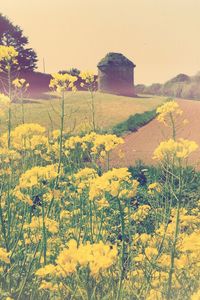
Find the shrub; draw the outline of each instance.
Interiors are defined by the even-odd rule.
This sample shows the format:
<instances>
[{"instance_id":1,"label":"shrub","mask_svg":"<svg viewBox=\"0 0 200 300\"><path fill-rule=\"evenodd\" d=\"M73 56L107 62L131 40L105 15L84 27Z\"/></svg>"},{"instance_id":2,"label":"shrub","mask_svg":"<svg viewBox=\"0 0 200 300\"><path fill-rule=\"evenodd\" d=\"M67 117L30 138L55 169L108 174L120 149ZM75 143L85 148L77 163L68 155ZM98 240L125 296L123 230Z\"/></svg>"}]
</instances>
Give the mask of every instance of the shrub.
<instances>
[{"instance_id":1,"label":"shrub","mask_svg":"<svg viewBox=\"0 0 200 300\"><path fill-rule=\"evenodd\" d=\"M134 115L129 117L128 120L125 121L113 127L113 133L117 135L121 135L129 131L133 132L138 130L141 127L145 125L155 118L156 116L156 110L150 110L152 111L147 111L143 113L137 113Z\"/></svg>"}]
</instances>

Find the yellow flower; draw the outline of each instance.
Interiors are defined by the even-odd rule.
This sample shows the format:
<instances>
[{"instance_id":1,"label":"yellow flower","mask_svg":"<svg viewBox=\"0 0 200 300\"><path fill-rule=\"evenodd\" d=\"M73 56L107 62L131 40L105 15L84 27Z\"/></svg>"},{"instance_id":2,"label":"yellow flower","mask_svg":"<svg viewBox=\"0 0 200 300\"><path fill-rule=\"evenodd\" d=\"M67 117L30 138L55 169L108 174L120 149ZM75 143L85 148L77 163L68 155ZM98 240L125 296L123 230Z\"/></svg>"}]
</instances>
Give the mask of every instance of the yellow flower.
<instances>
[{"instance_id":1,"label":"yellow flower","mask_svg":"<svg viewBox=\"0 0 200 300\"><path fill-rule=\"evenodd\" d=\"M33 201L31 200L29 195L26 195L22 193L18 187L16 187L13 192L13 195L19 200L29 204L29 205L33 205Z\"/></svg>"},{"instance_id":2,"label":"yellow flower","mask_svg":"<svg viewBox=\"0 0 200 300\"><path fill-rule=\"evenodd\" d=\"M10 263L10 261L9 257L10 253L7 252L4 248L0 248L0 261L2 261L8 264Z\"/></svg>"},{"instance_id":3,"label":"yellow flower","mask_svg":"<svg viewBox=\"0 0 200 300\"><path fill-rule=\"evenodd\" d=\"M120 198L124 197L127 198L131 197L132 195L136 193L137 185L138 187L138 182L131 180L131 175L127 168L123 168L115 169L115 168L103 174L102 176L98 176L91 181L90 186L89 195L89 199L92 200L100 198L100 199L104 198L106 194L109 194L115 197L119 195ZM130 194L126 189L124 194L124 191L124 186L129 186L130 190Z\"/></svg>"},{"instance_id":4,"label":"yellow flower","mask_svg":"<svg viewBox=\"0 0 200 300\"><path fill-rule=\"evenodd\" d=\"M31 221L31 223L26 223L24 226L25 229L38 230L36 229L41 230L43 226L43 221L42 217L33 217ZM59 226L57 221L50 219L46 217L45 217L44 221L46 229L51 233L54 234L58 232Z\"/></svg>"},{"instance_id":5,"label":"yellow flower","mask_svg":"<svg viewBox=\"0 0 200 300\"><path fill-rule=\"evenodd\" d=\"M186 251L191 252L200 252L200 230L194 232L189 235L187 235L183 238L181 247L181 251L184 252Z\"/></svg>"},{"instance_id":6,"label":"yellow flower","mask_svg":"<svg viewBox=\"0 0 200 300\"><path fill-rule=\"evenodd\" d=\"M70 218L71 214L69 211L63 210L60 214L60 218L62 219L66 219Z\"/></svg>"},{"instance_id":7,"label":"yellow flower","mask_svg":"<svg viewBox=\"0 0 200 300\"><path fill-rule=\"evenodd\" d=\"M90 84L94 82L95 81L95 77L93 72L91 71L83 71L85 72L81 72L80 75L81 79L85 81L86 84ZM80 86L82 86L85 84L83 83L84 84Z\"/></svg>"},{"instance_id":8,"label":"yellow flower","mask_svg":"<svg viewBox=\"0 0 200 300\"><path fill-rule=\"evenodd\" d=\"M96 277L100 272L107 269L112 266L115 262L117 258L118 251L116 246L111 247L101 242L94 244L86 243L88 244L82 244L77 247L77 243L73 240L68 242L68 247L62 251L59 255L57 259L57 264L61 269L61 274L66 276L71 273L75 272L78 265L85 267L89 266L92 276Z\"/></svg>"},{"instance_id":9,"label":"yellow flower","mask_svg":"<svg viewBox=\"0 0 200 300\"><path fill-rule=\"evenodd\" d=\"M171 263L171 255L169 255L164 253L159 257L158 262L160 265L160 266L169 268Z\"/></svg>"},{"instance_id":10,"label":"yellow flower","mask_svg":"<svg viewBox=\"0 0 200 300\"><path fill-rule=\"evenodd\" d=\"M151 239L151 236L145 233L144 233L142 234L141 234L139 238L142 243L145 243L150 240L148 239Z\"/></svg>"},{"instance_id":11,"label":"yellow flower","mask_svg":"<svg viewBox=\"0 0 200 300\"><path fill-rule=\"evenodd\" d=\"M174 101L171 101L167 102L161 106L157 108L157 111L156 111L158 115L157 118L158 121L167 125L168 120L173 114L178 115L182 115L183 112L179 107L178 103Z\"/></svg>"},{"instance_id":12,"label":"yellow flower","mask_svg":"<svg viewBox=\"0 0 200 300\"><path fill-rule=\"evenodd\" d=\"M28 170L23 174L20 176L19 185L20 188L31 188L40 184L42 180L45 180L49 181L55 179L58 175L57 169L57 165L47 165L49 166L41 167L33 167L32 169Z\"/></svg>"},{"instance_id":13,"label":"yellow flower","mask_svg":"<svg viewBox=\"0 0 200 300\"><path fill-rule=\"evenodd\" d=\"M12 81L13 86L17 89L23 89L24 91L29 87L29 83L27 83L25 79L21 78L16 78L16 79Z\"/></svg>"},{"instance_id":14,"label":"yellow flower","mask_svg":"<svg viewBox=\"0 0 200 300\"><path fill-rule=\"evenodd\" d=\"M149 184L148 189L148 193L150 194L154 194L152 193L157 192L160 193L161 191L161 186L158 182L154 182L154 183Z\"/></svg>"},{"instance_id":15,"label":"yellow flower","mask_svg":"<svg viewBox=\"0 0 200 300\"><path fill-rule=\"evenodd\" d=\"M163 298L162 293L160 291L151 289L147 297L146 296L146 300L162 300Z\"/></svg>"},{"instance_id":16,"label":"yellow flower","mask_svg":"<svg viewBox=\"0 0 200 300\"><path fill-rule=\"evenodd\" d=\"M11 62L16 64L17 63L16 58L18 55L18 53L13 46L8 46L0 45L0 62L3 61L4 61L9 64L11 63Z\"/></svg>"},{"instance_id":17,"label":"yellow flower","mask_svg":"<svg viewBox=\"0 0 200 300\"><path fill-rule=\"evenodd\" d=\"M42 280L42 282L40 284L39 290L46 290L50 291L55 292L59 290L61 290L62 286L63 286L62 283L58 283L60 284L56 283L54 284L50 282L48 282L44 280Z\"/></svg>"},{"instance_id":18,"label":"yellow flower","mask_svg":"<svg viewBox=\"0 0 200 300\"><path fill-rule=\"evenodd\" d=\"M10 164L11 161L16 161L20 159L20 154L14 150L12 150L5 148L0 148L0 162L2 163L6 163Z\"/></svg>"},{"instance_id":19,"label":"yellow flower","mask_svg":"<svg viewBox=\"0 0 200 300\"><path fill-rule=\"evenodd\" d=\"M50 274L52 275L56 273L56 267L54 265L50 264L48 265L45 266L45 267L38 269L35 273L36 276L43 278Z\"/></svg>"},{"instance_id":20,"label":"yellow flower","mask_svg":"<svg viewBox=\"0 0 200 300\"><path fill-rule=\"evenodd\" d=\"M92 154L98 154L102 153L102 151L108 152L112 150L117 146L124 143L123 139L111 134L101 135L93 132L89 134L82 137L78 136L69 138L66 142L65 145L66 149L75 149L77 145L80 145L83 150L87 150L92 152Z\"/></svg>"},{"instance_id":21,"label":"yellow flower","mask_svg":"<svg viewBox=\"0 0 200 300\"><path fill-rule=\"evenodd\" d=\"M142 254L138 254L135 258L134 256L134 261L137 262L143 262L145 260L145 256Z\"/></svg>"},{"instance_id":22,"label":"yellow flower","mask_svg":"<svg viewBox=\"0 0 200 300\"><path fill-rule=\"evenodd\" d=\"M38 124L34 123L26 123L28 124L23 124L18 126L13 130L11 132L11 144L14 149L19 150L25 149L28 150L34 150L39 146L47 147L48 143L48 139L44 134L46 130L45 128ZM6 146L7 142L8 135L6 132L1 138L0 140L2 144Z\"/></svg>"},{"instance_id":23,"label":"yellow flower","mask_svg":"<svg viewBox=\"0 0 200 300\"><path fill-rule=\"evenodd\" d=\"M190 300L200 300L200 289L195 293L193 294Z\"/></svg>"},{"instance_id":24,"label":"yellow flower","mask_svg":"<svg viewBox=\"0 0 200 300\"><path fill-rule=\"evenodd\" d=\"M170 162L172 162L175 158L178 159L184 159L188 158L189 155L196 150L197 150L198 146L196 142L187 140L181 138L176 141L172 139L170 139L166 141L161 142L159 146L155 149L153 157L153 159L162 160L166 160Z\"/></svg>"},{"instance_id":25,"label":"yellow flower","mask_svg":"<svg viewBox=\"0 0 200 300\"><path fill-rule=\"evenodd\" d=\"M104 198L103 198L99 200L98 199L97 204L99 208L100 209L104 208L109 207L109 202Z\"/></svg>"},{"instance_id":26,"label":"yellow flower","mask_svg":"<svg viewBox=\"0 0 200 300\"><path fill-rule=\"evenodd\" d=\"M157 256L158 254L158 250L156 248L150 247L146 247L145 250L145 255L146 255L148 259L150 259L154 256Z\"/></svg>"},{"instance_id":27,"label":"yellow flower","mask_svg":"<svg viewBox=\"0 0 200 300\"><path fill-rule=\"evenodd\" d=\"M139 223L145 220L147 217L151 208L149 205L141 205L135 212L131 214L131 219L135 221L137 223Z\"/></svg>"},{"instance_id":28,"label":"yellow flower","mask_svg":"<svg viewBox=\"0 0 200 300\"><path fill-rule=\"evenodd\" d=\"M74 90L74 84L77 80L77 77L66 73L67 74L54 73L56 74L52 74L52 79L51 79L49 87L56 90L58 92L63 92L71 89Z\"/></svg>"},{"instance_id":29,"label":"yellow flower","mask_svg":"<svg viewBox=\"0 0 200 300\"><path fill-rule=\"evenodd\" d=\"M107 245L100 241L101 242L94 244L90 244L88 241L85 245L81 243L78 247L76 240L70 240L67 245L67 247L62 250L58 256L56 261L56 265L49 264L44 267L37 270L35 274L39 277L44 278L48 276L66 277L75 272L76 272L78 266L81 267L89 267L92 276L97 277L101 271L105 271L109 268L116 262L118 254L117 248L114 244L113 246Z\"/></svg>"}]
</instances>

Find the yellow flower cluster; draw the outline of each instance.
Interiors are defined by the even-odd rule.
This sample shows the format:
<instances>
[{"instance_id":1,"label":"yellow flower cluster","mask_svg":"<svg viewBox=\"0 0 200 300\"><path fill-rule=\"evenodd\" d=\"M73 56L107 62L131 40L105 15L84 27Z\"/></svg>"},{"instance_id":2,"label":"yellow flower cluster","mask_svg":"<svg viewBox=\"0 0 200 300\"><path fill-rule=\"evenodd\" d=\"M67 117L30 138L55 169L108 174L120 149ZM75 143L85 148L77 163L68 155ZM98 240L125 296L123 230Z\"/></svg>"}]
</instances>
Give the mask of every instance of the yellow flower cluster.
<instances>
[{"instance_id":1,"label":"yellow flower cluster","mask_svg":"<svg viewBox=\"0 0 200 300\"><path fill-rule=\"evenodd\" d=\"M87 268L88 267L92 276L96 277L102 272L110 268L117 260L117 256L118 252L117 250L117 246L113 246L107 245L101 242L94 244L90 244L89 242L85 244L81 244L78 246L76 240L70 240L67 245L67 247L62 250L58 256L56 262L55 266L51 264L44 267L40 269L36 272L36 275L42 278L49 276L47 275L62 277L66 277L73 273L77 271L78 266Z\"/></svg>"},{"instance_id":2,"label":"yellow flower cluster","mask_svg":"<svg viewBox=\"0 0 200 300\"><path fill-rule=\"evenodd\" d=\"M83 168L85 169L81 169L78 173L74 174L74 178L75 182L73 183L77 186L77 190L80 194L82 191L82 190L90 186L90 182L91 183L93 179L97 177L97 171L91 168Z\"/></svg>"},{"instance_id":3,"label":"yellow flower cluster","mask_svg":"<svg viewBox=\"0 0 200 300\"><path fill-rule=\"evenodd\" d=\"M99 149L102 149L100 155L103 156L104 152L102 151L109 152L115 148L119 145L124 143L124 140L121 138L114 135L108 134L105 135L96 135L96 136L93 142L93 147L91 148L92 152L93 153L95 154L99 152Z\"/></svg>"},{"instance_id":4,"label":"yellow flower cluster","mask_svg":"<svg viewBox=\"0 0 200 300\"><path fill-rule=\"evenodd\" d=\"M34 187L38 185L41 185L43 180L50 181L56 178L58 175L57 169L58 169L57 165L48 165L44 167L33 167L32 169L28 170L20 176L19 184L19 188L24 189L30 188Z\"/></svg>"},{"instance_id":5,"label":"yellow flower cluster","mask_svg":"<svg viewBox=\"0 0 200 300\"><path fill-rule=\"evenodd\" d=\"M131 214L131 219L135 221L137 223L143 222L147 217L149 214L150 209L151 211L151 207L148 205L141 205L135 212Z\"/></svg>"},{"instance_id":6,"label":"yellow flower cluster","mask_svg":"<svg viewBox=\"0 0 200 300\"><path fill-rule=\"evenodd\" d=\"M12 194L16 199L25 203L28 203L29 205L33 205L33 202L29 195L22 193L19 186L18 186L13 190Z\"/></svg>"},{"instance_id":7,"label":"yellow flower cluster","mask_svg":"<svg viewBox=\"0 0 200 300\"><path fill-rule=\"evenodd\" d=\"M173 101L169 101L162 105L163 106L158 107L156 111L158 115L157 118L158 121L167 125L168 121L170 117L170 115L176 115L174 116L182 115L183 112L180 108L177 102Z\"/></svg>"},{"instance_id":8,"label":"yellow flower cluster","mask_svg":"<svg viewBox=\"0 0 200 300\"><path fill-rule=\"evenodd\" d=\"M161 142L159 146L155 149L153 157L153 159L161 160L166 160L170 162L171 162L175 159L184 159L188 158L189 155L196 150L197 150L198 146L196 142L180 138L177 141L173 139L170 139L166 141Z\"/></svg>"},{"instance_id":9,"label":"yellow flower cluster","mask_svg":"<svg viewBox=\"0 0 200 300\"><path fill-rule=\"evenodd\" d=\"M43 221L42 217L32 217L31 222L32 223L27 223L24 225L24 229L39 230L37 229L41 230L43 225ZM50 219L46 217L45 217L44 221L46 229L51 233L54 234L58 232L59 226L57 221Z\"/></svg>"},{"instance_id":10,"label":"yellow flower cluster","mask_svg":"<svg viewBox=\"0 0 200 300\"><path fill-rule=\"evenodd\" d=\"M29 87L29 83L27 83L25 79L21 78L16 78L16 79L12 81L13 86L18 89L22 89L25 90Z\"/></svg>"},{"instance_id":11,"label":"yellow flower cluster","mask_svg":"<svg viewBox=\"0 0 200 300\"><path fill-rule=\"evenodd\" d=\"M86 151L93 155L97 155L103 157L105 157L107 153L114 149L119 145L124 143L123 139L118 137L115 135L107 134L103 135L92 132L92 133L86 135L82 137L78 136L72 137L68 139L65 143L66 155L68 155L70 150L72 150L78 148L83 149L81 150Z\"/></svg>"},{"instance_id":12,"label":"yellow flower cluster","mask_svg":"<svg viewBox=\"0 0 200 300\"><path fill-rule=\"evenodd\" d=\"M134 180L131 179L131 175L127 168L121 168L117 169L113 169L105 173L101 176L98 176L91 181L90 186L89 195L89 199L92 200L96 199L100 200L104 199L106 194L108 194L113 197L118 197L121 199L127 199L135 196L137 191L138 183L139 185L138 181Z\"/></svg>"},{"instance_id":13,"label":"yellow flower cluster","mask_svg":"<svg viewBox=\"0 0 200 300\"><path fill-rule=\"evenodd\" d=\"M14 150L12 150L5 148L0 148L0 161L1 163L5 163L10 164L10 163L15 161L19 159L20 157L19 153Z\"/></svg>"},{"instance_id":14,"label":"yellow flower cluster","mask_svg":"<svg viewBox=\"0 0 200 300\"><path fill-rule=\"evenodd\" d=\"M199 300L200 298L200 289L195 293L193 294L190 300Z\"/></svg>"},{"instance_id":15,"label":"yellow flower cluster","mask_svg":"<svg viewBox=\"0 0 200 300\"><path fill-rule=\"evenodd\" d=\"M54 78L51 79L49 87L55 90L60 93L66 91L71 90L75 91L76 89L74 85L75 82L77 81L77 77L66 73L67 74L54 73L56 74L52 74L52 77Z\"/></svg>"},{"instance_id":16,"label":"yellow flower cluster","mask_svg":"<svg viewBox=\"0 0 200 300\"><path fill-rule=\"evenodd\" d=\"M152 194L152 196L155 192L160 193L162 189L160 184L158 182L154 182L154 183L149 184L148 189L148 194Z\"/></svg>"},{"instance_id":17,"label":"yellow flower cluster","mask_svg":"<svg viewBox=\"0 0 200 300\"><path fill-rule=\"evenodd\" d=\"M17 64L17 62L16 58L18 55L18 53L13 46L8 46L0 45L0 62L3 61L7 62L8 63L13 62L11 63Z\"/></svg>"},{"instance_id":18,"label":"yellow flower cluster","mask_svg":"<svg viewBox=\"0 0 200 300\"><path fill-rule=\"evenodd\" d=\"M9 257L10 253L7 252L4 248L0 248L0 261L1 261L8 264L10 263L10 261Z\"/></svg>"},{"instance_id":19,"label":"yellow flower cluster","mask_svg":"<svg viewBox=\"0 0 200 300\"><path fill-rule=\"evenodd\" d=\"M154 235L144 233L135 235L133 239L134 244L133 249L138 253L133 259L136 269L136 270L128 275L134 279L134 286L138 287L139 282L144 282L144 280L148 280L153 288L149 294L149 298L146 299L151 299L150 295L157 291L161 293L165 291L165 285L169 277L169 271L171 264L171 249L176 228L177 209L172 209L168 225L162 224L156 229ZM184 208L180 209L179 224L179 233L177 241L176 250L174 261L174 273L172 277L172 288L175 288L180 291L185 278L192 278L198 281L200 277L200 230L199 226L200 224L199 217L200 215L199 210L195 210L195 214L190 213ZM145 274L145 269L150 271L147 278ZM196 299L197 292L192 297ZM157 299L165 299L164 294L162 297Z\"/></svg>"},{"instance_id":20,"label":"yellow flower cluster","mask_svg":"<svg viewBox=\"0 0 200 300\"><path fill-rule=\"evenodd\" d=\"M59 201L61 198L62 194L60 190L50 189L49 190L49 191L43 195L43 198L45 202L51 202L52 198L53 199L57 201Z\"/></svg>"},{"instance_id":21,"label":"yellow flower cluster","mask_svg":"<svg viewBox=\"0 0 200 300\"><path fill-rule=\"evenodd\" d=\"M32 123L26 123L28 124L23 124L16 127L15 129L11 131L11 147L17 150L35 150L38 146L43 146L47 147L48 145L48 139L44 134L46 130L46 129L38 124ZM0 141L4 147L7 145L7 133L5 133L0 139Z\"/></svg>"},{"instance_id":22,"label":"yellow flower cluster","mask_svg":"<svg viewBox=\"0 0 200 300\"><path fill-rule=\"evenodd\" d=\"M93 72L91 71L85 71L80 73L80 78L85 81L80 84L81 86L82 87L86 85L86 86L90 87L90 85L92 85L95 81L95 76Z\"/></svg>"},{"instance_id":23,"label":"yellow flower cluster","mask_svg":"<svg viewBox=\"0 0 200 300\"><path fill-rule=\"evenodd\" d=\"M39 290L47 290L52 292L61 291L63 287L63 284L61 283L54 283L54 284L50 282L43 280L42 281L40 285Z\"/></svg>"},{"instance_id":24,"label":"yellow flower cluster","mask_svg":"<svg viewBox=\"0 0 200 300\"><path fill-rule=\"evenodd\" d=\"M151 285L151 289L145 297L145 299L153 299L152 296L159 292L159 296L158 299L165 299L166 295L164 293L166 292L165 287L169 277L169 271L171 264L171 246L174 239L174 236L176 224L176 211L174 208L171 214L170 221L167 227L162 223L153 235L144 233L135 235L133 239L134 246L133 249L138 253L133 259L133 263L135 270L130 272L129 276L132 280L134 287L140 290L141 284L142 282L144 285L145 280ZM181 208L180 217L179 238L178 236L174 265L174 273L172 277L172 288L179 292L182 288L186 277L188 278L192 277L196 280L200 279L200 270L199 266L200 258L200 244L199 215L194 216L188 214L187 210ZM144 270L148 270L148 275L147 277ZM196 299L194 293L194 299Z\"/></svg>"}]
</instances>

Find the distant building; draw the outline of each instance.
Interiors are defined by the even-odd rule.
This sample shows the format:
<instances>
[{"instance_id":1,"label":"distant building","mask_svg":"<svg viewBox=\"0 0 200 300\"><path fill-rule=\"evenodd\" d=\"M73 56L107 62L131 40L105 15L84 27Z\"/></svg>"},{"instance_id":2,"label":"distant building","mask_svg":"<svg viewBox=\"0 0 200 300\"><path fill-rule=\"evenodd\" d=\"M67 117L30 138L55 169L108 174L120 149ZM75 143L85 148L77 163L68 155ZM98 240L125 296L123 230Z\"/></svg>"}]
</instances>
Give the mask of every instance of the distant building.
<instances>
[{"instance_id":1,"label":"distant building","mask_svg":"<svg viewBox=\"0 0 200 300\"><path fill-rule=\"evenodd\" d=\"M134 68L137 66L133 62L126 58L123 54L119 53L110 52L97 64L98 70L98 89L100 92L111 93L119 95L133 96L135 95L134 88Z\"/></svg>"}]
</instances>

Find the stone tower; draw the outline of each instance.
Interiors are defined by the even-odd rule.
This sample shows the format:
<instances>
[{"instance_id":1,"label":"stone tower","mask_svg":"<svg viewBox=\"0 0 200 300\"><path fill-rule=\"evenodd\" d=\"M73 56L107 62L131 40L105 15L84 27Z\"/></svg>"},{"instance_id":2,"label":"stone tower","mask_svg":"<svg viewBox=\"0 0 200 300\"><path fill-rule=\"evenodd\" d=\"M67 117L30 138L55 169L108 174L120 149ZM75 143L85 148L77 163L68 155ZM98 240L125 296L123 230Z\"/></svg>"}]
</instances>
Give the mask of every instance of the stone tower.
<instances>
[{"instance_id":1,"label":"stone tower","mask_svg":"<svg viewBox=\"0 0 200 300\"><path fill-rule=\"evenodd\" d=\"M98 90L101 92L117 94L118 95L133 96L135 95L134 90L134 69L136 65L120 53L109 52L97 65L98 69Z\"/></svg>"}]
</instances>

